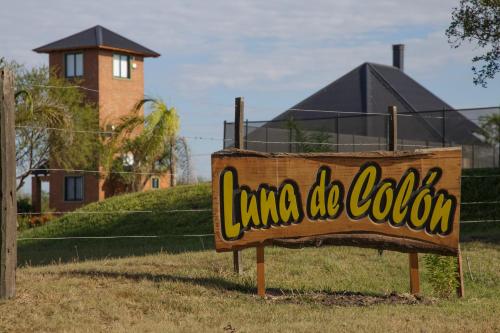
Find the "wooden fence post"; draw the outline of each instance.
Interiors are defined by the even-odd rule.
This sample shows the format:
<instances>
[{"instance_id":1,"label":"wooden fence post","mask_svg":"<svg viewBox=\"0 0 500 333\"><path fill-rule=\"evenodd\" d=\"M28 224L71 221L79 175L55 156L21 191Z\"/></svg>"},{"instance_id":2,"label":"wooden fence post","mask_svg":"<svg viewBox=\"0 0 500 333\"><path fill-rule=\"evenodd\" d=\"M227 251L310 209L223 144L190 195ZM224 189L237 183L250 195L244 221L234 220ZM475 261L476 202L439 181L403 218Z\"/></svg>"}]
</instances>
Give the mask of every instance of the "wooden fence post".
<instances>
[{"instance_id":1,"label":"wooden fence post","mask_svg":"<svg viewBox=\"0 0 500 333\"><path fill-rule=\"evenodd\" d=\"M244 130L243 126L244 112L244 101L243 97L236 97L235 100L235 111L234 134L234 148L241 149L244 145ZM234 272L238 274L243 274L242 260L242 256L241 251L233 251L233 262Z\"/></svg>"},{"instance_id":2,"label":"wooden fence post","mask_svg":"<svg viewBox=\"0 0 500 333\"><path fill-rule=\"evenodd\" d=\"M15 132L15 116L14 77L12 71L2 67L0 70L0 126L1 166L0 170L1 176L1 206L0 229L1 238L0 241L0 299L8 299L15 297L15 282L17 261L16 226L17 211L16 194L16 185Z\"/></svg>"},{"instance_id":3,"label":"wooden fence post","mask_svg":"<svg viewBox=\"0 0 500 333\"><path fill-rule=\"evenodd\" d=\"M265 271L264 250L264 245L259 245L256 247L257 265L257 292L258 296L265 297Z\"/></svg>"},{"instance_id":4,"label":"wooden fence post","mask_svg":"<svg viewBox=\"0 0 500 333\"><path fill-rule=\"evenodd\" d=\"M418 260L418 253L409 253L409 262L410 284L410 290L411 294L419 294L420 290ZM390 115L389 134L389 150L394 151L398 150L398 143L397 120L397 106L389 106L388 110Z\"/></svg>"},{"instance_id":5,"label":"wooden fence post","mask_svg":"<svg viewBox=\"0 0 500 333\"><path fill-rule=\"evenodd\" d=\"M464 297L464 289L463 276L462 259L460 246L459 245L457 256L457 275L458 285L456 289L457 295L459 298Z\"/></svg>"}]
</instances>

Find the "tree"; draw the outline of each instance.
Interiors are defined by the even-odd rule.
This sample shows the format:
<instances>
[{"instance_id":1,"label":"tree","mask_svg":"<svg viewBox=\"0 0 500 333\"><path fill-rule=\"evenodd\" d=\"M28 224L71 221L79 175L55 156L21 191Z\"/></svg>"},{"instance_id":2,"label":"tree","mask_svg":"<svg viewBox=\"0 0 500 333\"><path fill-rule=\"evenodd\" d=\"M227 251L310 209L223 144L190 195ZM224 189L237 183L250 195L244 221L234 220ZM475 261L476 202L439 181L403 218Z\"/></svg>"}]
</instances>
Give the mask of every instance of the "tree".
<instances>
[{"instance_id":1,"label":"tree","mask_svg":"<svg viewBox=\"0 0 500 333\"><path fill-rule=\"evenodd\" d=\"M189 150L184 142L178 138L179 118L175 108L170 108L160 99L153 99L149 98L140 101L131 113L121 118L119 123L109 138L104 144L105 150L103 167L109 171L108 181L113 182L118 182L126 185L126 191L135 191L142 190L154 174L163 174L169 171L171 184L175 186L177 151L183 151L187 157L183 157L184 166L189 157ZM151 105L151 111L148 115L144 116L138 112L146 105Z\"/></svg>"},{"instance_id":2,"label":"tree","mask_svg":"<svg viewBox=\"0 0 500 333\"><path fill-rule=\"evenodd\" d=\"M500 114L496 113L497 114L491 114L486 116L482 116L479 118L481 130L481 134L485 137L486 141L491 144L494 145L500 144Z\"/></svg>"},{"instance_id":3,"label":"tree","mask_svg":"<svg viewBox=\"0 0 500 333\"><path fill-rule=\"evenodd\" d=\"M319 131L307 131L302 130L296 120L291 117L287 120L286 127L291 131L293 131L293 140L291 141L297 142L295 145L297 152L327 152L332 151L332 146L329 141L330 141L330 135L327 130L323 129Z\"/></svg>"},{"instance_id":4,"label":"tree","mask_svg":"<svg viewBox=\"0 0 500 333\"><path fill-rule=\"evenodd\" d=\"M17 189L21 188L34 170L49 167L53 168L74 169L97 168L95 156L99 151L99 139L94 131L99 130L97 112L95 107L85 101L85 96L79 89L74 87L78 82L70 83L51 74L46 66L29 69L13 62L6 64L15 72L16 96L16 141Z\"/></svg>"},{"instance_id":5,"label":"tree","mask_svg":"<svg viewBox=\"0 0 500 333\"><path fill-rule=\"evenodd\" d=\"M473 57L472 62L475 64L472 68L474 75L473 82L477 85L487 86L487 79L493 79L496 73L500 71L500 0L461 0L459 7L454 8L452 14L452 21L446 32L449 42L453 47L458 48L465 41L476 44L480 49L486 49L483 54Z\"/></svg>"}]
</instances>

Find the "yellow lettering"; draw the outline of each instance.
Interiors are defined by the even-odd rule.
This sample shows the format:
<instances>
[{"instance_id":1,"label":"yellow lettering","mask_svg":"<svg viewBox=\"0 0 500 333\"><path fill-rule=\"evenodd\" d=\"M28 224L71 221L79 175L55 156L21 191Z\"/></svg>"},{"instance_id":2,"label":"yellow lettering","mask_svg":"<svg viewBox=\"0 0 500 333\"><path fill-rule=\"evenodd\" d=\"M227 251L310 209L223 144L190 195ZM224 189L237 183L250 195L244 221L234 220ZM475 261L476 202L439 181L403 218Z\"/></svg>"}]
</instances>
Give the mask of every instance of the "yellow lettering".
<instances>
[{"instance_id":1,"label":"yellow lettering","mask_svg":"<svg viewBox=\"0 0 500 333\"><path fill-rule=\"evenodd\" d=\"M234 176L232 170L225 170L222 176L222 185L221 183L222 191L223 213L224 224L223 222L223 234L226 239L234 239L239 237L241 227L239 223L233 223L233 200L234 192L233 194L234 184Z\"/></svg>"},{"instance_id":2,"label":"yellow lettering","mask_svg":"<svg viewBox=\"0 0 500 333\"><path fill-rule=\"evenodd\" d=\"M257 200L256 196L250 193L250 200L249 195L246 190L242 190L240 197L241 220L243 227L247 227L251 220L251 225L256 226L260 225L259 212L258 214Z\"/></svg>"},{"instance_id":3,"label":"yellow lettering","mask_svg":"<svg viewBox=\"0 0 500 333\"><path fill-rule=\"evenodd\" d=\"M392 207L393 202L394 194L393 184L387 181L378 188L375 195L373 200L372 211L372 216L376 222L380 222L385 220L389 214ZM385 202L382 201L385 197ZM385 206L382 208L383 204Z\"/></svg>"},{"instance_id":4,"label":"yellow lettering","mask_svg":"<svg viewBox=\"0 0 500 333\"><path fill-rule=\"evenodd\" d=\"M327 209L329 217L333 218L338 216L339 212L340 214L341 202L342 198L341 197L341 189L339 185L340 184L333 184L330 189L328 194L327 203Z\"/></svg>"},{"instance_id":5,"label":"yellow lettering","mask_svg":"<svg viewBox=\"0 0 500 333\"><path fill-rule=\"evenodd\" d=\"M396 225L402 224L407 214L408 209L407 205L412 193L415 186L416 179L416 175L414 170L409 170L403 177L398 188L394 204L392 215L392 223Z\"/></svg>"},{"instance_id":6,"label":"yellow lettering","mask_svg":"<svg viewBox=\"0 0 500 333\"><path fill-rule=\"evenodd\" d=\"M426 188L417 193L412 205L410 213L410 222L413 227L417 228L421 228L428 220L432 207L432 197L430 193L430 188Z\"/></svg>"},{"instance_id":7,"label":"yellow lettering","mask_svg":"<svg viewBox=\"0 0 500 333\"><path fill-rule=\"evenodd\" d=\"M264 188L260 188L260 201L261 219L264 226L268 225L269 216L271 216L271 221L275 223L279 223L279 218L277 209L276 204L276 193L273 191L269 191Z\"/></svg>"},{"instance_id":8,"label":"yellow lettering","mask_svg":"<svg viewBox=\"0 0 500 333\"><path fill-rule=\"evenodd\" d=\"M288 223L292 221L297 221L300 216L298 205L298 199L297 199L294 187L288 183L281 187L281 191L279 197L279 213L284 223Z\"/></svg>"},{"instance_id":9,"label":"yellow lettering","mask_svg":"<svg viewBox=\"0 0 500 333\"><path fill-rule=\"evenodd\" d=\"M349 198L348 206L351 217L356 218L364 216L367 213L371 203L371 199L369 196L372 191L377 179L378 172L377 168L373 165L369 165L363 169L352 185Z\"/></svg>"},{"instance_id":10,"label":"yellow lettering","mask_svg":"<svg viewBox=\"0 0 500 333\"><path fill-rule=\"evenodd\" d=\"M432 233L437 233L446 234L451 231L451 220L453 217L455 205L453 197L445 198L445 193L439 192L436 200L431 219L430 223L428 227L428 231ZM440 230L435 230L439 227Z\"/></svg>"}]
</instances>

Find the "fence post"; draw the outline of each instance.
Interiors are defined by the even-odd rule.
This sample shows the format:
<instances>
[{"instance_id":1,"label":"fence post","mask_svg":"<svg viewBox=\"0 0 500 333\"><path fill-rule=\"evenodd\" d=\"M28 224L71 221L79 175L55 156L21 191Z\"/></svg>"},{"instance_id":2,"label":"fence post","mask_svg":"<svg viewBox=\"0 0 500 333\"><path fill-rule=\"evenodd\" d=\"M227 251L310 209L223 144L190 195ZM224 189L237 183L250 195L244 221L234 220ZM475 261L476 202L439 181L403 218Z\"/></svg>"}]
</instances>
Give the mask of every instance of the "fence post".
<instances>
[{"instance_id":1,"label":"fence post","mask_svg":"<svg viewBox=\"0 0 500 333\"><path fill-rule=\"evenodd\" d=\"M235 100L235 111L234 134L234 147L238 149L242 148L244 144L243 126L244 112L244 101L243 97L236 97ZM241 251L233 251L233 262L234 272L238 274L242 274L243 272Z\"/></svg>"},{"instance_id":2,"label":"fence post","mask_svg":"<svg viewBox=\"0 0 500 333\"><path fill-rule=\"evenodd\" d=\"M7 299L15 297L15 282L17 261L16 226L17 211L16 194L16 178L15 174L16 170L15 147L15 110L14 81L13 72L3 67L0 71L0 128L1 166L0 170L1 176L1 206L0 229L1 238L0 241L0 299Z\"/></svg>"},{"instance_id":3,"label":"fence post","mask_svg":"<svg viewBox=\"0 0 500 333\"><path fill-rule=\"evenodd\" d=\"M243 140L244 144L244 148L247 149L248 149L248 118L245 122L245 133L244 138L245 136L246 140L245 139ZM243 111L243 108L242 109ZM243 115L242 116L243 118Z\"/></svg>"},{"instance_id":4,"label":"fence post","mask_svg":"<svg viewBox=\"0 0 500 333\"><path fill-rule=\"evenodd\" d=\"M409 260L410 282L410 290L411 294L418 294L420 291L419 279L418 260L418 253L409 253ZM398 150L398 143L397 120L397 106L389 106L388 110L390 115L389 132L389 150L394 151Z\"/></svg>"},{"instance_id":5,"label":"fence post","mask_svg":"<svg viewBox=\"0 0 500 333\"><path fill-rule=\"evenodd\" d=\"M340 133L339 114L337 111L336 116L336 126L337 142L337 152L341 151L340 150Z\"/></svg>"},{"instance_id":6,"label":"fence post","mask_svg":"<svg viewBox=\"0 0 500 333\"><path fill-rule=\"evenodd\" d=\"M442 147L445 147L446 145L446 125L445 123L446 119L445 110L443 107L442 114Z\"/></svg>"},{"instance_id":7,"label":"fence post","mask_svg":"<svg viewBox=\"0 0 500 333\"><path fill-rule=\"evenodd\" d=\"M222 148L225 149L226 147L226 128L227 124L226 120L224 120L223 129L223 144Z\"/></svg>"}]
</instances>

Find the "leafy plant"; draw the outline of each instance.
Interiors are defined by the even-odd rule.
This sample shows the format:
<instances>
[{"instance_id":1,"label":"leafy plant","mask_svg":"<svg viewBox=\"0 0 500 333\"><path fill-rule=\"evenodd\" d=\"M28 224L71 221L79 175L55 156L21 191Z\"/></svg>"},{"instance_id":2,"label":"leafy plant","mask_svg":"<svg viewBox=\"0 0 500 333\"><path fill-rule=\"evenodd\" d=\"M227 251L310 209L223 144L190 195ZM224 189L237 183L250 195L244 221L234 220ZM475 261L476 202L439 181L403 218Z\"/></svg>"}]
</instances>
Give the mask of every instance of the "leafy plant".
<instances>
[{"instance_id":1,"label":"leafy plant","mask_svg":"<svg viewBox=\"0 0 500 333\"><path fill-rule=\"evenodd\" d=\"M170 183L175 186L176 178L176 164L181 152L180 160L183 170L190 170L189 149L185 141L177 136L180 122L175 108L167 106L165 102L159 99L147 98L139 102L131 113L121 118L120 122L109 139L104 142L104 150L103 167L107 170L112 171L108 177L109 181L125 184L127 191L137 191L143 189L154 173L170 173ZM145 104L152 106L146 117L139 112ZM128 171L128 174L121 171Z\"/></svg>"},{"instance_id":2,"label":"leafy plant","mask_svg":"<svg viewBox=\"0 0 500 333\"><path fill-rule=\"evenodd\" d=\"M331 151L331 145L328 145L330 137L329 131L312 131L309 133L301 129L297 122L293 118L289 118L286 125L289 129L293 131L293 141L298 142L296 145L297 152L326 152Z\"/></svg>"},{"instance_id":3,"label":"leafy plant","mask_svg":"<svg viewBox=\"0 0 500 333\"><path fill-rule=\"evenodd\" d=\"M458 285L457 276L457 267L455 258L450 256L428 255L424 255L424 261L427 272L427 276L435 294L440 297L445 298L449 298L455 291Z\"/></svg>"},{"instance_id":4,"label":"leafy plant","mask_svg":"<svg viewBox=\"0 0 500 333\"><path fill-rule=\"evenodd\" d=\"M500 0L461 0L459 7L453 9L452 16L452 21L446 32L449 41L452 46L458 48L465 41L476 44L479 49L483 50L483 54L473 57L472 62L480 66L474 65L472 69L474 73L474 84L486 87L488 79L493 79L496 73L500 71L500 27L499 23L500 15Z\"/></svg>"},{"instance_id":5,"label":"leafy plant","mask_svg":"<svg viewBox=\"0 0 500 333\"><path fill-rule=\"evenodd\" d=\"M95 155L100 151L99 138L90 131L99 129L95 106L86 102L85 95L77 88L73 88L80 82L70 82L60 79L45 66L28 69L16 63L12 62L5 65L15 72L16 106L16 155L18 190L22 187L27 179L35 170L49 167L70 169L75 168L97 168Z\"/></svg>"},{"instance_id":6,"label":"leafy plant","mask_svg":"<svg viewBox=\"0 0 500 333\"><path fill-rule=\"evenodd\" d=\"M479 118L481 130L481 134L484 136L488 143L495 145L500 143L500 113L496 113L485 116L482 116Z\"/></svg>"}]
</instances>

